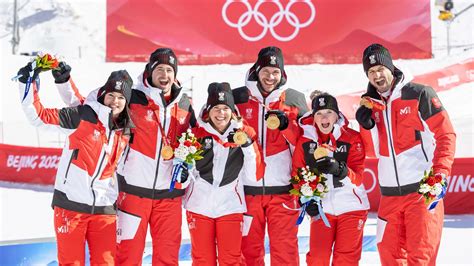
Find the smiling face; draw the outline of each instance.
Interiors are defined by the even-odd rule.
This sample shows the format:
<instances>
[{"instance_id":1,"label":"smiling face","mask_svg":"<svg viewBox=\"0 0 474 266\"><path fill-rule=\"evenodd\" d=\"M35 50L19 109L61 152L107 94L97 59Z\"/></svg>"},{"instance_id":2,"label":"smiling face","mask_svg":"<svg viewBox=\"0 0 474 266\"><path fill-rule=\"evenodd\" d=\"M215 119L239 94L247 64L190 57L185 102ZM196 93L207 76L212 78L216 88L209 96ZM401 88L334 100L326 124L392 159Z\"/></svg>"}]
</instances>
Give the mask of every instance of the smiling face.
<instances>
[{"instance_id":1,"label":"smiling face","mask_svg":"<svg viewBox=\"0 0 474 266\"><path fill-rule=\"evenodd\" d=\"M211 123L215 129L221 133L223 133L227 128L230 122L232 115L232 111L229 106L223 104L219 104L214 106L209 110L209 118Z\"/></svg>"},{"instance_id":2,"label":"smiling face","mask_svg":"<svg viewBox=\"0 0 474 266\"><path fill-rule=\"evenodd\" d=\"M126 100L124 95L122 93L116 92L109 92L105 94L104 101L104 105L112 109L112 115L114 119L116 119L124 109L126 104Z\"/></svg>"},{"instance_id":3,"label":"smiling face","mask_svg":"<svg viewBox=\"0 0 474 266\"><path fill-rule=\"evenodd\" d=\"M278 85L280 83L282 74L280 69L276 67L264 67L259 71L258 76L262 88L265 92L269 93L275 89Z\"/></svg>"},{"instance_id":4,"label":"smiling face","mask_svg":"<svg viewBox=\"0 0 474 266\"><path fill-rule=\"evenodd\" d=\"M152 73L152 81L154 86L162 90L163 90L163 94L167 95L171 92L171 88L173 84L175 81L175 74L174 70L170 65L166 64L160 64L155 67L155 68Z\"/></svg>"},{"instance_id":5,"label":"smiling face","mask_svg":"<svg viewBox=\"0 0 474 266\"><path fill-rule=\"evenodd\" d=\"M367 73L369 80L369 81L376 89L379 93L383 93L391 89L394 77L391 71L386 67L382 65L377 65L370 68L369 69Z\"/></svg>"},{"instance_id":6,"label":"smiling face","mask_svg":"<svg viewBox=\"0 0 474 266\"><path fill-rule=\"evenodd\" d=\"M329 134L333 129L336 122L338 118L338 114L334 111L330 109L322 109L314 113L314 123L323 134Z\"/></svg>"}]
</instances>

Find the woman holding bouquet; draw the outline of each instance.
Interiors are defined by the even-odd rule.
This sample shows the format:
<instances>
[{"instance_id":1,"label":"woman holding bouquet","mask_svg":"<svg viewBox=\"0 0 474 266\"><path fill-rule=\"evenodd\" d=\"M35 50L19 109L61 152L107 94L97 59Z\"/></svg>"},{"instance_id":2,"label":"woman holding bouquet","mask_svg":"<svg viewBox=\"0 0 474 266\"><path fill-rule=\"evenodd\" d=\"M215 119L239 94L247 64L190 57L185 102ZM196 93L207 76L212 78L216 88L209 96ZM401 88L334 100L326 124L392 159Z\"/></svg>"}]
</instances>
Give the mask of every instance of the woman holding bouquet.
<instances>
[{"instance_id":1,"label":"woman holding bouquet","mask_svg":"<svg viewBox=\"0 0 474 266\"><path fill-rule=\"evenodd\" d=\"M330 227L326 226L322 219L318 219L319 211L316 201L312 200L306 208L306 212L317 219L312 219L310 230L310 248L306 259L308 265L329 265L332 253L332 265L358 265L361 255L364 224L368 215L369 204L366 192L362 182L364 168L365 154L364 147L359 133L347 127L347 121L339 111L336 98L326 93L321 93L312 99L312 112L308 112L298 121L303 130L303 136L298 140L293 157L293 174L297 174L299 169L309 166L310 170L323 175L327 178L326 183L329 189L328 193L322 198L322 208L329 223Z\"/></svg>"},{"instance_id":2,"label":"woman holding bouquet","mask_svg":"<svg viewBox=\"0 0 474 266\"><path fill-rule=\"evenodd\" d=\"M187 220L191 237L193 265L216 265L218 260L218 265L241 265L241 247L243 215L246 211L246 206L241 178L245 175L261 177L264 170L257 144L254 140L256 136L254 130L244 125L237 116L232 93L228 83L211 83L208 88L208 95L207 102L198 119L199 127L193 130L201 145L202 153L200 154L203 158L197 161L194 168L189 172L192 180L186 192L184 207L187 211Z\"/></svg>"},{"instance_id":3,"label":"woman holding bouquet","mask_svg":"<svg viewBox=\"0 0 474 266\"><path fill-rule=\"evenodd\" d=\"M91 265L113 265L116 247L116 213L115 204L118 193L117 181L114 173L119 159L129 141L131 122L129 115L128 108L133 81L125 70L112 72L104 86L90 93L83 105L59 109L51 108L44 108L39 99L36 80L37 73L42 70L40 66L33 72L31 63L19 70L19 85L20 95L23 99L21 103L27 118L34 126L59 131L68 135L59 164L55 182L55 186L52 203L54 210L54 226L57 242L58 261L60 265L85 265L85 244L88 243ZM30 79L29 73L34 73ZM32 89L26 89L31 85Z\"/></svg>"}]
</instances>

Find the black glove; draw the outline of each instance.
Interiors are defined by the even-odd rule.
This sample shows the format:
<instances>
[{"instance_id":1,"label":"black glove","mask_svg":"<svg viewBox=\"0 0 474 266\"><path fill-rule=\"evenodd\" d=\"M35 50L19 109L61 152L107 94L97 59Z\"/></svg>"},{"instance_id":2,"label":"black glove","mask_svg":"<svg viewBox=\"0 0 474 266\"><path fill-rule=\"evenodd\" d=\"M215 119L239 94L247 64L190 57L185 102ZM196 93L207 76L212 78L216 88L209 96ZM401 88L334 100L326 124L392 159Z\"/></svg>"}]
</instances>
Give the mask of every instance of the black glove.
<instances>
[{"instance_id":1,"label":"black glove","mask_svg":"<svg viewBox=\"0 0 474 266\"><path fill-rule=\"evenodd\" d=\"M348 170L345 162L338 162L336 159L326 156L316 160L316 168L320 173L331 174L335 177L337 177L340 179L345 178L346 175L347 177Z\"/></svg>"},{"instance_id":2,"label":"black glove","mask_svg":"<svg viewBox=\"0 0 474 266\"><path fill-rule=\"evenodd\" d=\"M307 206L305 210L308 215L312 217L319 215L319 210L316 201L312 199L312 200L309 201ZM301 207L303 205L299 199L299 203Z\"/></svg>"},{"instance_id":3,"label":"black glove","mask_svg":"<svg viewBox=\"0 0 474 266\"><path fill-rule=\"evenodd\" d=\"M371 117L372 113L372 109L368 108L364 106L360 106L356 112L356 119L361 126L366 129L369 130L373 128L375 124L374 120Z\"/></svg>"},{"instance_id":4,"label":"black glove","mask_svg":"<svg viewBox=\"0 0 474 266\"><path fill-rule=\"evenodd\" d=\"M19 69L18 73L16 74L21 75L18 79L21 83L25 83L26 84L28 79L30 75L30 71L32 71L32 64L30 61L27 65ZM34 81L38 76L42 69L38 68L34 70L34 73L32 77L32 81Z\"/></svg>"},{"instance_id":5,"label":"black glove","mask_svg":"<svg viewBox=\"0 0 474 266\"><path fill-rule=\"evenodd\" d=\"M231 143L235 143L234 138L235 133L239 130L236 128L234 128L234 130L230 132L229 133L227 139L228 142ZM247 142L245 144L239 145L242 147L247 147L251 145L252 145L253 141L247 134Z\"/></svg>"},{"instance_id":6,"label":"black glove","mask_svg":"<svg viewBox=\"0 0 474 266\"><path fill-rule=\"evenodd\" d=\"M187 180L189 176L188 165L187 163L183 162L179 167L182 169L180 178L176 181L180 183L185 183Z\"/></svg>"},{"instance_id":7,"label":"black glove","mask_svg":"<svg viewBox=\"0 0 474 266\"><path fill-rule=\"evenodd\" d=\"M276 115L280 122L280 124L278 128L281 132L281 130L285 130L288 127L289 121L287 116L283 111L279 110L269 110L265 115L265 119L266 121L271 114L272 114Z\"/></svg>"},{"instance_id":8,"label":"black glove","mask_svg":"<svg viewBox=\"0 0 474 266\"><path fill-rule=\"evenodd\" d=\"M52 74L54 78L56 84L64 83L68 81L70 77L71 67L67 64L64 62L60 62L58 68L52 70Z\"/></svg>"}]
</instances>

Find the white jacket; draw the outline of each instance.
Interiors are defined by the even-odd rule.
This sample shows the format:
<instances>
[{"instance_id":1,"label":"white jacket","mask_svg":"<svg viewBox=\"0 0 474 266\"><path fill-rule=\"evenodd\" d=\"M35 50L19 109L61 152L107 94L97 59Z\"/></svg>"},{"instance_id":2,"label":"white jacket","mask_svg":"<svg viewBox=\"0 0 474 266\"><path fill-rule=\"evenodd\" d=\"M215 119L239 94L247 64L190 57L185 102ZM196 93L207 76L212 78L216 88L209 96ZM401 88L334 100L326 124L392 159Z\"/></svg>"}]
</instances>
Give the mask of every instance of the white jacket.
<instances>
[{"instance_id":1,"label":"white jacket","mask_svg":"<svg viewBox=\"0 0 474 266\"><path fill-rule=\"evenodd\" d=\"M261 164L258 160L258 147L255 142L251 145L247 147L224 147L227 143L228 134L236 128L243 128L242 123L232 120L230 125L226 131L222 134L215 130L209 123L204 122L198 117L198 124L200 128L195 130L202 132L196 134L200 141L204 150L203 159L197 161L196 165L190 172L191 182L187 189L184 199L184 208L189 211L206 216L211 218L215 218L234 213L246 213L246 206L242 180L244 177L255 178L258 168ZM218 142L215 138L219 138ZM208 168L212 165L211 169Z\"/></svg>"}]
</instances>

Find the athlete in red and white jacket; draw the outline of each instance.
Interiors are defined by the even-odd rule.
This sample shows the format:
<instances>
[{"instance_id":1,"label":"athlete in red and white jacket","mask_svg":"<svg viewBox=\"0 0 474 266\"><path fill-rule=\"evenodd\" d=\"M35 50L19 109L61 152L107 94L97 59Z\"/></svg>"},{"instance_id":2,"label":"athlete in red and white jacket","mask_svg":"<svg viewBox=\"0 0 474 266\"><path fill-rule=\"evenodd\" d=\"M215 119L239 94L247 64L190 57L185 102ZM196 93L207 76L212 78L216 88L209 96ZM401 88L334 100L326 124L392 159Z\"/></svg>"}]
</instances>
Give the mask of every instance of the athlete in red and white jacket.
<instances>
[{"instance_id":1,"label":"athlete in red and white jacket","mask_svg":"<svg viewBox=\"0 0 474 266\"><path fill-rule=\"evenodd\" d=\"M361 255L364 224L367 218L369 203L365 189L362 183L365 157L364 147L359 133L347 127L346 120L339 111L336 98L326 93L322 93L312 100L312 111L303 116L299 121L303 134L298 140L293 157L293 174L296 175L298 169L308 166L325 174L329 191L322 199L322 208L330 225L328 229L321 219L312 220L310 232L310 249L306 256L308 265L329 265L332 257L332 265L357 265ZM333 147L334 151L328 150L328 156L316 159L314 155L317 148L324 144ZM307 213L311 216L318 216L319 212L314 199L307 208Z\"/></svg>"},{"instance_id":2,"label":"athlete in red and white jacket","mask_svg":"<svg viewBox=\"0 0 474 266\"><path fill-rule=\"evenodd\" d=\"M242 179L246 176L261 178L264 172L263 164L258 145L254 140L256 139L255 132L251 127L244 125L240 119L236 117L234 101L230 87L228 83L211 83L209 86L207 103L198 119L198 127L193 130L202 146L202 159L197 161L195 167L191 172L192 180L187 190L184 207L187 211L187 219L191 237L193 265L217 265L216 258L219 265L241 265L241 247L243 214L246 210ZM247 135L247 139L244 143L236 144L233 138L236 132L243 132Z\"/></svg>"},{"instance_id":3,"label":"athlete in red and white jacket","mask_svg":"<svg viewBox=\"0 0 474 266\"><path fill-rule=\"evenodd\" d=\"M411 82L412 78L406 71L402 72L393 65L390 52L380 44L373 44L365 49L363 56L363 67L369 79L368 90L362 97L368 97L383 108L369 108L362 106L356 111L356 118L361 126L361 133L366 144L366 149L374 151L379 160L378 167L378 178L382 196L379 208L379 217L377 234L378 248L382 264L390 264L407 263L411 265L434 265L440 241L444 214L444 208L441 200L433 211L429 211L417 191L424 172L433 168L434 174L446 177L450 173L455 151L455 134L447 113L434 90L430 87Z\"/></svg>"},{"instance_id":4,"label":"athlete in red and white jacket","mask_svg":"<svg viewBox=\"0 0 474 266\"><path fill-rule=\"evenodd\" d=\"M116 212L115 205L118 193L115 170L119 160L129 140L131 124L127 106L131 94L132 80L126 71L116 71L112 73L104 86L92 92L83 105L59 109L51 108L44 108L40 101L36 82L31 83L32 89L26 92L27 82L26 78L31 70L31 63L18 72L24 76L20 80L20 95L23 99L22 104L23 109L29 121L35 126L58 131L68 135L60 160L56 177L52 205L54 209L54 223L57 241L59 263L63 265L70 264L85 265L85 244L87 240L91 255L90 264L112 265L114 261L115 251Z\"/></svg>"},{"instance_id":5,"label":"athlete in red and white jacket","mask_svg":"<svg viewBox=\"0 0 474 266\"><path fill-rule=\"evenodd\" d=\"M147 232L149 225L153 243L153 264L178 265L179 248L181 243L181 226L182 222L181 199L185 192L183 184L176 182L174 190L170 191L169 187L171 182L173 162L162 157L162 150L165 146L174 145L178 136L196 123L190 99L179 86L176 78L177 68L177 59L173 51L168 48L160 48L152 53L143 73L138 78L138 82L132 91L130 107L131 114L135 127L132 131L130 143L117 169L117 173L119 184L118 215L119 219L117 232L118 250L116 263L121 264L141 264ZM56 82L63 100L68 104L74 105L80 104L82 97L69 77L68 69L64 68L62 81L67 83ZM55 79L61 76L60 73L56 73Z\"/></svg>"},{"instance_id":6,"label":"athlete in red and white jacket","mask_svg":"<svg viewBox=\"0 0 474 266\"><path fill-rule=\"evenodd\" d=\"M253 178L244 178L244 188L248 210L246 214L253 217L252 225L248 234L243 240L243 254L248 265L263 265L265 252L264 247L265 227L268 222L268 232L270 240L270 253L272 263L284 265L297 265L299 261L297 237L297 228L294 223L298 216L297 212L284 208L282 203L295 208L297 204L288 193L291 188L290 181L292 151L300 134L300 129L297 123L297 118L308 111L307 103L303 94L295 90L285 87L286 79L282 51L276 47L265 47L259 53L257 61L247 73L246 86L234 89L233 93L236 104L240 114L257 133L259 143L262 149L263 157L266 165L264 177L260 180ZM275 129L267 129L267 119L271 115L276 115L279 120L279 127Z\"/></svg>"}]
</instances>

